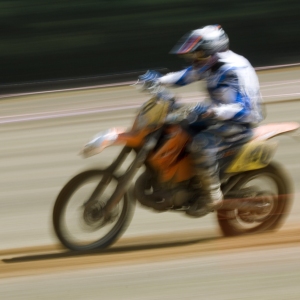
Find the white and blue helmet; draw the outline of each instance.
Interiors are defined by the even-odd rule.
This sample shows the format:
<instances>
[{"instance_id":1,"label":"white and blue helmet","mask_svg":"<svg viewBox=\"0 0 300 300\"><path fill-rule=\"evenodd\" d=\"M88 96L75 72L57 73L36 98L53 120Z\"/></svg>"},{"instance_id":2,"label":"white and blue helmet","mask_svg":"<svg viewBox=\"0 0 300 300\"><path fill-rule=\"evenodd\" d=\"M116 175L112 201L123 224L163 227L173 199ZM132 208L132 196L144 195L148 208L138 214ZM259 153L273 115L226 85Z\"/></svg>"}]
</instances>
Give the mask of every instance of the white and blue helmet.
<instances>
[{"instance_id":1,"label":"white and blue helmet","mask_svg":"<svg viewBox=\"0 0 300 300\"><path fill-rule=\"evenodd\" d=\"M214 54L218 52L222 52L228 50L229 46L229 40L227 35L220 25L210 25L194 30L184 35L170 52L172 54L177 54L181 55L195 52L196 51L203 51L205 56L209 56Z\"/></svg>"}]
</instances>

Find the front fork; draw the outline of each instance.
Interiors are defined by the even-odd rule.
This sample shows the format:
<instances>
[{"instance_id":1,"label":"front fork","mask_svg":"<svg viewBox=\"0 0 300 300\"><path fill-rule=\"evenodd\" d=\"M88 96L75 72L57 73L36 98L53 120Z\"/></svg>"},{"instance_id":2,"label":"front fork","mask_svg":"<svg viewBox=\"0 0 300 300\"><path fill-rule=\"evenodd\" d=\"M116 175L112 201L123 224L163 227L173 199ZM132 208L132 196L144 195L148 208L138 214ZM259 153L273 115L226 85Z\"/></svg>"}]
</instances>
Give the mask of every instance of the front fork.
<instances>
[{"instance_id":1,"label":"front fork","mask_svg":"<svg viewBox=\"0 0 300 300\"><path fill-rule=\"evenodd\" d=\"M124 174L118 178L119 180L118 184L114 192L105 205L102 212L104 216L108 216L110 212L119 202L128 189L129 186L139 169L144 163L149 153L156 145L159 137L161 133L161 130L158 130L150 135L148 139L143 146L139 151L131 164ZM118 168L119 168L126 158L130 152L131 152L132 148L125 146L115 161L105 170L105 174L97 186L89 199L85 205L89 205L95 202L98 197L102 194L105 188L110 182L113 178L113 175Z\"/></svg>"},{"instance_id":2,"label":"front fork","mask_svg":"<svg viewBox=\"0 0 300 300\"><path fill-rule=\"evenodd\" d=\"M115 172L121 165L124 161L130 152L131 152L132 148L128 147L125 146L120 153L116 160L105 170L104 175L88 200L85 204L85 206L89 206L95 203L99 197L100 196L101 196L105 188L111 181Z\"/></svg>"}]
</instances>

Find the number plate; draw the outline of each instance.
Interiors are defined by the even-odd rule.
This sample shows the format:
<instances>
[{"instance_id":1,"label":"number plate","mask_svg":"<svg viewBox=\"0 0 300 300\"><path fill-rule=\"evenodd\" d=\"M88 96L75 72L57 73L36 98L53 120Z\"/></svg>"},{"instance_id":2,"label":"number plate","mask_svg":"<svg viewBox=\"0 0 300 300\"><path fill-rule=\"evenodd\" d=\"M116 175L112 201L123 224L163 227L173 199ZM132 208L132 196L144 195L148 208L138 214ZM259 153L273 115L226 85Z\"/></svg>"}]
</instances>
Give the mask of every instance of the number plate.
<instances>
[{"instance_id":1,"label":"number plate","mask_svg":"<svg viewBox=\"0 0 300 300\"><path fill-rule=\"evenodd\" d=\"M262 168L269 164L272 158L277 147L277 142L254 141L244 145L241 149L237 156L226 170L226 173L230 173L243 172Z\"/></svg>"}]
</instances>

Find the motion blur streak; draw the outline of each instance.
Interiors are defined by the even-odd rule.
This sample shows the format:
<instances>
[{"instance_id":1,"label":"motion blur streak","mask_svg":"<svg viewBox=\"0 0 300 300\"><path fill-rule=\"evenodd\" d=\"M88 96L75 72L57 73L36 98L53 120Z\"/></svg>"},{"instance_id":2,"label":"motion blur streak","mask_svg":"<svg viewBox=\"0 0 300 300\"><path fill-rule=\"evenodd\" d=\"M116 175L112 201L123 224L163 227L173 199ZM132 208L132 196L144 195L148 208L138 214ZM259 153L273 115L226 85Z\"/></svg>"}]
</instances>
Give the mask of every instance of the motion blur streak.
<instances>
[{"instance_id":1,"label":"motion blur streak","mask_svg":"<svg viewBox=\"0 0 300 300\"><path fill-rule=\"evenodd\" d=\"M60 249L52 232L51 214L55 198L61 188L70 177L84 169L108 165L120 150L117 146L89 160L82 160L77 155L81 147L96 132L112 127L130 126L135 112L135 106L145 100L147 96L137 93L131 86L84 91L77 91L13 98L1 101L2 120L12 115L42 116L45 112L51 114L63 111L63 113L114 107L118 110L68 116L2 124L0 128L1 148L0 156L1 160L0 187L1 195L0 244L0 289L1 299L100 299L187 299L273 299L298 299L300 292L299 216L300 212L299 191L300 165L298 161L300 146L296 140L289 137L278 137L279 147L275 159L281 162L292 176L296 194L294 204L284 226L279 232L232 239L223 239L218 230L214 214L196 220L169 213L154 214L138 206L131 224L123 238L112 248L100 253L73 254ZM269 97L266 102L272 101L273 105L267 105L268 116L266 122L299 121L300 102L282 102L277 100L298 99L290 96L285 96L280 99ZM291 69L273 73L269 72L260 74L262 84L287 82L300 77L300 71ZM264 96L299 93L299 85L294 82L267 90L261 89ZM196 102L198 85L176 90L183 98L193 91ZM130 103L133 107L123 111L118 109Z\"/></svg>"},{"instance_id":2,"label":"motion blur streak","mask_svg":"<svg viewBox=\"0 0 300 300\"><path fill-rule=\"evenodd\" d=\"M21 122L26 121L31 121L49 119L76 116L85 115L89 114L100 113L130 109L139 107L139 105L128 105L126 106L111 107L105 108L94 108L92 109L72 110L64 112L62 112L64 111L51 113L47 112L38 113L31 115L28 114L26 115L11 116L1 117L0 118L0 124L11 123Z\"/></svg>"},{"instance_id":3,"label":"motion blur streak","mask_svg":"<svg viewBox=\"0 0 300 300\"><path fill-rule=\"evenodd\" d=\"M121 103L112 105L104 99L104 103L99 108L99 104L93 107L81 107L76 109L70 108L67 110L58 110L45 112L45 111L40 112L15 115L17 114L0 116L0 124L30 121L65 117L78 116L88 114L103 113L113 111L126 110L140 107L141 99L137 98L133 103L132 99L127 99L122 97L118 99ZM297 99L300 94L299 80L291 80L285 81L279 80L271 83L273 84L265 83L261 83L261 89L264 99L266 99L266 103L271 103L283 100L288 100ZM204 100L206 96L205 91L201 91L197 93L187 92L183 94L183 102L192 102ZM287 72L291 74L295 73L300 75L300 72L297 67L295 71L290 72L286 71L280 71L283 73ZM280 87L280 91L273 95L274 91L277 87ZM282 93L283 90L295 91L292 93ZM126 89L126 87L118 87L117 89ZM266 89L266 88L272 87L272 91ZM70 92L76 91L78 89L72 89ZM95 92L101 93L101 89ZM285 85L286 86L283 88L279 86ZM265 75L261 75L262 80ZM85 92L89 94L89 91Z\"/></svg>"}]
</instances>

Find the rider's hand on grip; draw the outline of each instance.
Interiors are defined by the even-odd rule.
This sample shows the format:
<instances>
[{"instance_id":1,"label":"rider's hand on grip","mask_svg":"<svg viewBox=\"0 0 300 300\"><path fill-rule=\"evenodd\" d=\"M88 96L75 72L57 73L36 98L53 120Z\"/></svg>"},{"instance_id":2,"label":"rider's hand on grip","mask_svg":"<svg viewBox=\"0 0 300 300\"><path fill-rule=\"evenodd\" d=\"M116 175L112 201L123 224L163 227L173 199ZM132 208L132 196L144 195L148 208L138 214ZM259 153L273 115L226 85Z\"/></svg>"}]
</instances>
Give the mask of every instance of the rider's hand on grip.
<instances>
[{"instance_id":1,"label":"rider's hand on grip","mask_svg":"<svg viewBox=\"0 0 300 300\"><path fill-rule=\"evenodd\" d=\"M153 89L157 88L160 84L158 80L162 75L158 72L153 70L148 70L146 73L140 76L139 77L139 81L143 82L145 89Z\"/></svg>"},{"instance_id":2,"label":"rider's hand on grip","mask_svg":"<svg viewBox=\"0 0 300 300\"><path fill-rule=\"evenodd\" d=\"M152 70L148 70L146 73L140 76L139 77L140 80L146 82L151 81L155 81L162 76L159 72Z\"/></svg>"}]
</instances>

